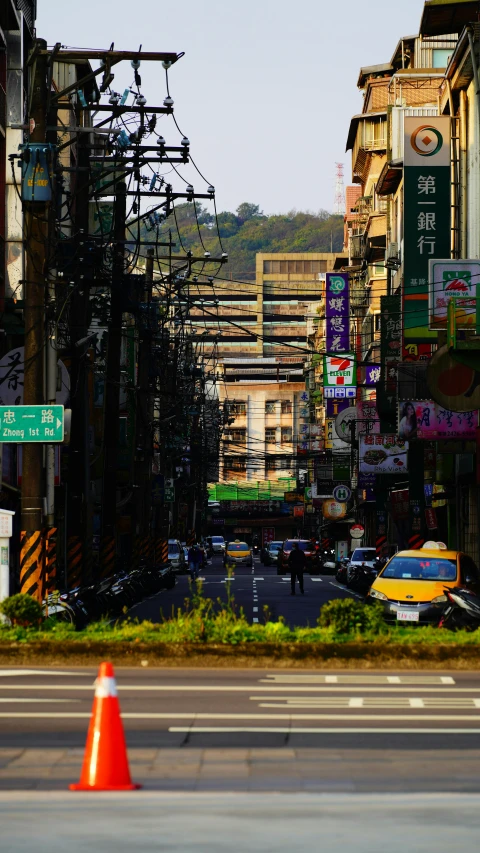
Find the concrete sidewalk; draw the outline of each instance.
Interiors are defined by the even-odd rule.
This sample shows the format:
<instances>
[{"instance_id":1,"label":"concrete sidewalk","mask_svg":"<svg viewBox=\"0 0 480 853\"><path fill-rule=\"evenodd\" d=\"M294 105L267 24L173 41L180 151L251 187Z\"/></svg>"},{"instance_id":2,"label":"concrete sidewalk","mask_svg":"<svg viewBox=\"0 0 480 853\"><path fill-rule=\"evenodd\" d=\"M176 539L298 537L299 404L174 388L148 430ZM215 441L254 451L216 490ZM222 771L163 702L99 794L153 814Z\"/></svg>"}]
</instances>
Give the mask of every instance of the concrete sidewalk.
<instances>
[{"instance_id":1,"label":"concrete sidewalk","mask_svg":"<svg viewBox=\"0 0 480 853\"><path fill-rule=\"evenodd\" d=\"M453 850L477 853L480 828L480 795L442 795L252 794L145 792L100 794L18 792L0 793L1 848L9 853L79 853L93 850L97 853L130 853L134 850L150 853L167 850L171 853L252 853L289 853L293 850L316 853L321 850L333 853L406 853L449 853Z\"/></svg>"},{"instance_id":2,"label":"concrete sidewalk","mask_svg":"<svg viewBox=\"0 0 480 853\"><path fill-rule=\"evenodd\" d=\"M142 784L146 789L168 791L188 791L369 792L451 792L480 793L480 750L412 750L296 748L209 748L203 749L184 747L175 749L133 748L128 751L133 780ZM69 783L78 781L83 757L83 748L15 749L0 749L0 790L66 790Z\"/></svg>"}]
</instances>

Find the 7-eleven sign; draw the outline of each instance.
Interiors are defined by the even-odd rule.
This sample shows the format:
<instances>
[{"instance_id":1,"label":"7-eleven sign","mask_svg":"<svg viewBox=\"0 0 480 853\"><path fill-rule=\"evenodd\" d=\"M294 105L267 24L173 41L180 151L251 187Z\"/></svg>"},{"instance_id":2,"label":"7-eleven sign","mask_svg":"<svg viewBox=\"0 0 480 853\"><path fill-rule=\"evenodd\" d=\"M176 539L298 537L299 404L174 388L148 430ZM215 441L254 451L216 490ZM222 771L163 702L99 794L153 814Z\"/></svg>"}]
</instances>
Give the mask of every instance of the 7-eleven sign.
<instances>
[{"instance_id":1,"label":"7-eleven sign","mask_svg":"<svg viewBox=\"0 0 480 853\"><path fill-rule=\"evenodd\" d=\"M347 386L352 387L356 385L356 362L354 354L347 353L340 355L324 355L324 381L323 383L325 387L343 387Z\"/></svg>"}]
</instances>

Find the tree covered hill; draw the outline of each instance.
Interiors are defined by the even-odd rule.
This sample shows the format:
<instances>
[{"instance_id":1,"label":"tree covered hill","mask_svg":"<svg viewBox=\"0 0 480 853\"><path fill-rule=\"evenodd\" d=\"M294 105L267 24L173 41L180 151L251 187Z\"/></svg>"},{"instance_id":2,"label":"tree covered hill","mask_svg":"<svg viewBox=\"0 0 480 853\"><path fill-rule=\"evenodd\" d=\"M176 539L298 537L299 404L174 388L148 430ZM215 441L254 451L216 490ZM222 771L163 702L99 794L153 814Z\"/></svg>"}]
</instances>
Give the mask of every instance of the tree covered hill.
<instances>
[{"instance_id":1,"label":"tree covered hill","mask_svg":"<svg viewBox=\"0 0 480 853\"><path fill-rule=\"evenodd\" d=\"M197 202L175 206L175 213L158 230L159 240L168 239L169 230L176 245L175 253L188 250L201 257L207 249L215 257L223 251L228 253L229 261L224 270L225 277L251 279L255 278L255 255L259 252L341 252L343 244L343 217L321 210L317 213L294 211L284 214L267 216L260 211L259 206L249 203L240 204L235 213L226 211L218 214L218 229L221 240L220 246L214 217ZM142 235L145 240L153 240L156 229L154 221L151 216Z\"/></svg>"}]
</instances>

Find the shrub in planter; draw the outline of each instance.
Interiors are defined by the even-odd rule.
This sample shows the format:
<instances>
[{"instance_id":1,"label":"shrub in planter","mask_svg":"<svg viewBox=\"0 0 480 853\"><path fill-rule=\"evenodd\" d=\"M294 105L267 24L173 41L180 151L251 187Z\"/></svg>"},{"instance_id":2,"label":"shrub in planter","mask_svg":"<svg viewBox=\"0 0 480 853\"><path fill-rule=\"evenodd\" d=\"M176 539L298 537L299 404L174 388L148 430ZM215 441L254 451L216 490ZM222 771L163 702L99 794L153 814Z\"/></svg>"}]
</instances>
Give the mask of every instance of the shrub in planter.
<instances>
[{"instance_id":1,"label":"shrub in planter","mask_svg":"<svg viewBox=\"0 0 480 853\"><path fill-rule=\"evenodd\" d=\"M20 593L9 597L0 603L0 611L10 622L13 626L28 627L38 627L43 618L42 605L36 600L29 595Z\"/></svg>"},{"instance_id":2,"label":"shrub in planter","mask_svg":"<svg viewBox=\"0 0 480 853\"><path fill-rule=\"evenodd\" d=\"M383 608L378 605L367 606L360 601L352 599L336 599L327 603L322 607L318 621L319 627L330 627L338 634L365 633L378 634L386 631L386 626L383 617Z\"/></svg>"}]
</instances>

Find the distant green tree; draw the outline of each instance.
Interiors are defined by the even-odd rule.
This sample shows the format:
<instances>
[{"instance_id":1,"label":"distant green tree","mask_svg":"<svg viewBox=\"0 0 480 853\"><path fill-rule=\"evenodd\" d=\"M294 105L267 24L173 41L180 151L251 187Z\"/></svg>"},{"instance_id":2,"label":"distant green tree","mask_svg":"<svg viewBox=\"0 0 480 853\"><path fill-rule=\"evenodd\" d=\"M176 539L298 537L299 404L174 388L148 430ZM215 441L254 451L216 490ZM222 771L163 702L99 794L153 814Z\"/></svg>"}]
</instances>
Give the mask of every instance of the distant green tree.
<instances>
[{"instance_id":1,"label":"distant green tree","mask_svg":"<svg viewBox=\"0 0 480 853\"><path fill-rule=\"evenodd\" d=\"M170 232L175 245L174 252L183 255L184 251L190 251L197 256L202 256L207 248L214 258L224 251L228 253L229 261L218 274L224 278L255 278L255 256L257 252L271 253L314 252L341 252L343 247L343 217L331 214L324 210L313 212L292 210L284 214L264 215L258 205L244 202L238 207L236 213L225 211L219 213L217 219L197 202L195 206L190 202L175 206L175 216L170 216L165 223L155 230L148 221L143 228L144 239L150 241L158 234L158 241L167 241Z\"/></svg>"},{"instance_id":2,"label":"distant green tree","mask_svg":"<svg viewBox=\"0 0 480 853\"><path fill-rule=\"evenodd\" d=\"M263 216L263 212L261 212L259 206L251 203L243 202L245 203L240 204L236 212L238 217L242 222L246 222L251 219L255 217Z\"/></svg>"}]
</instances>

